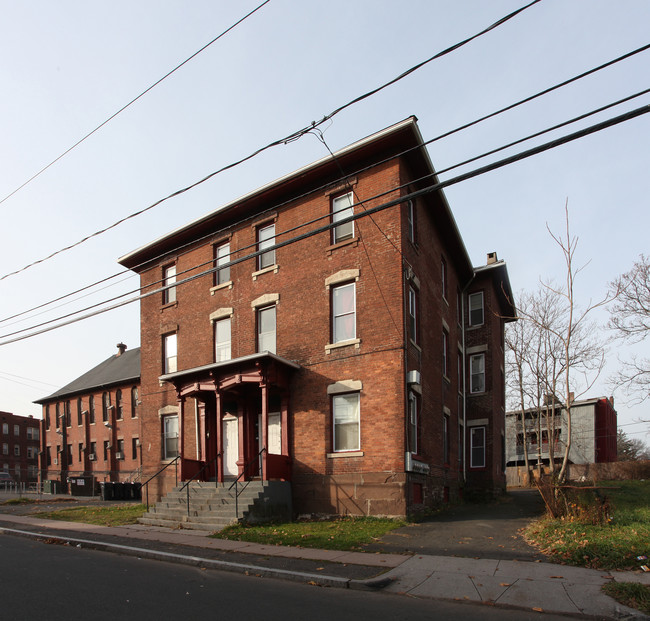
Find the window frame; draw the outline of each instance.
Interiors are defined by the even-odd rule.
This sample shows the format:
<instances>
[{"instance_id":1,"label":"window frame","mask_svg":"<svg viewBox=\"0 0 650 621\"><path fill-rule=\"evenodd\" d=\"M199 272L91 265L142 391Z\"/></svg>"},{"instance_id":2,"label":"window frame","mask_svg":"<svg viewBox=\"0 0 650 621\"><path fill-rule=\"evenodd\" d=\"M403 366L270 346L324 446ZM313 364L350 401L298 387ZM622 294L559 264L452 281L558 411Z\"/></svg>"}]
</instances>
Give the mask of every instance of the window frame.
<instances>
[{"instance_id":1,"label":"window frame","mask_svg":"<svg viewBox=\"0 0 650 621\"><path fill-rule=\"evenodd\" d=\"M419 307L418 293L417 289L411 285L408 286L408 316L409 336L413 343L418 344L419 341L418 336L418 305Z\"/></svg>"},{"instance_id":2,"label":"window frame","mask_svg":"<svg viewBox=\"0 0 650 621\"><path fill-rule=\"evenodd\" d=\"M82 427L83 423L83 402L81 397L77 397L77 425Z\"/></svg>"},{"instance_id":3,"label":"window frame","mask_svg":"<svg viewBox=\"0 0 650 621\"><path fill-rule=\"evenodd\" d=\"M110 392L105 390L102 394L102 422L109 422L109 410L111 403Z\"/></svg>"},{"instance_id":4,"label":"window frame","mask_svg":"<svg viewBox=\"0 0 650 621\"><path fill-rule=\"evenodd\" d=\"M178 414L170 414L162 417L161 423L162 425L162 441L161 445L162 459L168 461L174 459L179 456L179 448L178 444L179 436L179 418ZM176 450L168 450L168 440L176 440ZM173 421L175 422L175 429L168 430L168 428Z\"/></svg>"},{"instance_id":5,"label":"window frame","mask_svg":"<svg viewBox=\"0 0 650 621\"><path fill-rule=\"evenodd\" d=\"M486 392L486 368L485 353L477 353L469 356L470 378L470 394L478 394ZM481 369L475 373L473 364L474 360L482 360ZM482 384L479 389L475 389L475 377L482 377Z\"/></svg>"},{"instance_id":6,"label":"window frame","mask_svg":"<svg viewBox=\"0 0 650 621\"><path fill-rule=\"evenodd\" d=\"M118 388L115 394L115 402L116 420L123 420L123 405L122 390Z\"/></svg>"},{"instance_id":7,"label":"window frame","mask_svg":"<svg viewBox=\"0 0 650 621\"><path fill-rule=\"evenodd\" d=\"M137 386L133 386L131 389L131 418L137 418L137 410L139 395L139 391Z\"/></svg>"},{"instance_id":8,"label":"window frame","mask_svg":"<svg viewBox=\"0 0 650 621\"><path fill-rule=\"evenodd\" d=\"M231 281L230 266L222 267L218 266L229 263L231 254L230 241L226 241L214 244L214 267L217 268L214 273L214 278L213 282L214 286L218 286L226 284ZM225 254L220 251L225 248L226 250Z\"/></svg>"},{"instance_id":9,"label":"window frame","mask_svg":"<svg viewBox=\"0 0 650 621\"><path fill-rule=\"evenodd\" d=\"M352 281L339 284L331 287L331 344L341 343L349 341L353 341L357 338L356 313L357 315L356 294L356 282ZM353 306L352 311L348 310L337 312L337 292L350 287L352 288L352 294ZM345 338L341 338L338 333L336 320L347 316L352 316L353 331L351 337L345 332Z\"/></svg>"},{"instance_id":10,"label":"window frame","mask_svg":"<svg viewBox=\"0 0 650 621\"><path fill-rule=\"evenodd\" d=\"M486 438L487 440L486 426L481 425L479 426L472 426L470 429L470 468L475 469L479 469L486 468L487 463L486 456ZM480 431L482 436L482 444L475 444L475 432L477 432ZM478 464L475 464L475 451L479 451L482 458L482 463Z\"/></svg>"},{"instance_id":11,"label":"window frame","mask_svg":"<svg viewBox=\"0 0 650 621\"><path fill-rule=\"evenodd\" d=\"M273 268L276 264L276 260L275 249L267 250L264 249L275 245L276 232L275 231L275 222L259 225L256 230L256 241L257 251L260 253L257 257L257 271ZM264 232L272 229L272 235L268 237L264 236Z\"/></svg>"},{"instance_id":12,"label":"window frame","mask_svg":"<svg viewBox=\"0 0 650 621\"><path fill-rule=\"evenodd\" d=\"M89 395L88 409L89 415L89 424L94 424L95 422L95 402L94 395Z\"/></svg>"},{"instance_id":13,"label":"window frame","mask_svg":"<svg viewBox=\"0 0 650 621\"><path fill-rule=\"evenodd\" d=\"M178 369L178 343L177 332L172 332L162 336L162 369L164 374L176 373Z\"/></svg>"},{"instance_id":14,"label":"window frame","mask_svg":"<svg viewBox=\"0 0 650 621\"><path fill-rule=\"evenodd\" d=\"M480 292L475 292L468 295L468 323L469 327L476 327L484 325L485 321L484 304L484 296L483 291L478 291ZM472 307L472 298L476 299L480 299L480 306L474 310ZM478 313L476 312L480 312L480 321L473 321L473 313Z\"/></svg>"},{"instance_id":15,"label":"window frame","mask_svg":"<svg viewBox=\"0 0 650 621\"><path fill-rule=\"evenodd\" d=\"M414 455L419 455L420 435L420 411L419 396L414 390L409 390L408 397L408 430L409 452Z\"/></svg>"},{"instance_id":16,"label":"window frame","mask_svg":"<svg viewBox=\"0 0 650 621\"><path fill-rule=\"evenodd\" d=\"M175 284L177 280L177 267L176 263L172 263L162 267L162 277L163 287L167 287L169 285L175 285L162 290L163 298L163 305L172 304L177 301L177 293Z\"/></svg>"},{"instance_id":17,"label":"window frame","mask_svg":"<svg viewBox=\"0 0 650 621\"><path fill-rule=\"evenodd\" d=\"M353 392L341 393L332 395L331 399L332 419L332 451L335 453L341 453L359 451L361 450L361 427L360 404L360 392L355 391ZM354 446L346 446L340 449L337 445L337 427L344 424L351 425L356 425L356 442ZM354 420L351 422L337 422L337 402L344 400L349 405L349 397L355 397L355 405ZM341 415L339 413L339 420Z\"/></svg>"},{"instance_id":18,"label":"window frame","mask_svg":"<svg viewBox=\"0 0 650 621\"><path fill-rule=\"evenodd\" d=\"M258 353L267 352L274 354L277 352L277 313L276 304L270 304L272 305L263 306L256 308L256 350ZM271 316L272 311L273 323L273 329L262 333L262 328L264 317ZM272 349L265 347L264 338L270 338L271 334L273 338L273 345Z\"/></svg>"},{"instance_id":19,"label":"window frame","mask_svg":"<svg viewBox=\"0 0 650 621\"><path fill-rule=\"evenodd\" d=\"M224 362L232 359L232 318L229 316L213 321L214 339L214 358L215 362ZM228 327L228 340L218 341L219 330L219 326L223 326L227 323ZM227 356L220 355L220 349L223 353L227 346Z\"/></svg>"},{"instance_id":20,"label":"window frame","mask_svg":"<svg viewBox=\"0 0 650 621\"><path fill-rule=\"evenodd\" d=\"M337 222L354 215L354 196L352 190L332 197L330 207L332 230L331 239L333 244L335 244L355 239L355 232L354 221L341 225L336 225ZM348 199L350 204L337 208L336 206L338 201L342 201L344 199Z\"/></svg>"},{"instance_id":21,"label":"window frame","mask_svg":"<svg viewBox=\"0 0 650 621\"><path fill-rule=\"evenodd\" d=\"M407 231L407 237L411 243L415 244L415 205L413 200L409 199L406 205Z\"/></svg>"}]
</instances>

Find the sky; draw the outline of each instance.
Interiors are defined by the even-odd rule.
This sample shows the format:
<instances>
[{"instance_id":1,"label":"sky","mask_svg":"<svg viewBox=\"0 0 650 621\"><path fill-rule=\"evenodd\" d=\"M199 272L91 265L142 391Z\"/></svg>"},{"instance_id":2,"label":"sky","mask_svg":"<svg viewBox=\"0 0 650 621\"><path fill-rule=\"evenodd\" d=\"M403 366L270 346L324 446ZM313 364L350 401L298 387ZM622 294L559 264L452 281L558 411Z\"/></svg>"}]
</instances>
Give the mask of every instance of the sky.
<instances>
[{"instance_id":1,"label":"sky","mask_svg":"<svg viewBox=\"0 0 650 621\"><path fill-rule=\"evenodd\" d=\"M273 0L169 76L17 192L12 192L162 77L257 6L262 0L219 1L118 0L108 3L65 0L0 1L0 82L3 94L0 103L0 276L16 271L107 226L305 126L527 4L526 0L330 0L326 3ZM602 299L609 283L648 251L650 176L650 113L444 190L474 265L483 265L489 251L507 262L513 291L536 289L539 281L564 278L563 258L548 232L562 233L567 202L572 233L579 238L576 262L583 267L576 284L579 305ZM327 155L324 145L311 134L269 150L79 246L0 281L0 410L40 417L35 400L48 395L116 352L116 343L139 346L139 307L136 303L17 342L3 343L30 332L12 333L138 288L137 276L126 273L82 294L12 319L7 318L123 271L116 259L130 251L269 182ZM426 141L649 43L650 4L645 0L544 0L464 47L431 62L385 90L346 109L321 126L327 146L334 151L414 114ZM428 146L435 168L441 170L650 87L650 51L646 51L543 97ZM649 94L558 131L442 175L441 180L649 103ZM620 428L650 444L649 404L631 405L615 390ZM607 348L608 367L587 396L610 396L607 378L632 350L615 343ZM649 356L650 340L634 350ZM595 318L605 324L606 311Z\"/></svg>"}]
</instances>

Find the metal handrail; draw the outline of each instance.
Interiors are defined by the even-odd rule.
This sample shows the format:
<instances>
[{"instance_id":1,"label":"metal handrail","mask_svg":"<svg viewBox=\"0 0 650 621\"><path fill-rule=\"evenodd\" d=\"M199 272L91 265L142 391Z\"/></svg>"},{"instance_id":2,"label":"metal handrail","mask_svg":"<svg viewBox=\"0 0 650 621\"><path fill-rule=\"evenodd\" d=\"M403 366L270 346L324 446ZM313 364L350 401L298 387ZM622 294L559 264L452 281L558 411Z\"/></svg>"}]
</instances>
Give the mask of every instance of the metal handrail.
<instances>
[{"instance_id":1,"label":"metal handrail","mask_svg":"<svg viewBox=\"0 0 650 621\"><path fill-rule=\"evenodd\" d=\"M167 464L145 482L141 486L146 488L146 502L147 512L149 509L149 505L148 484L170 466L174 463L176 465L175 472L175 478L176 482L175 485L178 485L178 462L180 459L180 455L179 455Z\"/></svg>"},{"instance_id":2,"label":"metal handrail","mask_svg":"<svg viewBox=\"0 0 650 621\"><path fill-rule=\"evenodd\" d=\"M247 463L243 468L242 471L228 489L229 492L235 486L235 516L238 520L238 497L241 492L239 491L238 486L239 479L244 476L249 466L253 464L256 460L260 459L260 476L262 476L262 466L261 457L263 453L267 451L266 447L263 447L254 458ZM246 488L243 486L242 491Z\"/></svg>"},{"instance_id":3,"label":"metal handrail","mask_svg":"<svg viewBox=\"0 0 650 621\"><path fill-rule=\"evenodd\" d=\"M187 514L189 518L190 512L189 484L199 476L210 464L209 462L206 462L204 466L183 485L179 490L180 493L186 488L186 494ZM218 453L214 460L215 474L215 487L218 487L217 466L217 460L221 453Z\"/></svg>"}]
</instances>

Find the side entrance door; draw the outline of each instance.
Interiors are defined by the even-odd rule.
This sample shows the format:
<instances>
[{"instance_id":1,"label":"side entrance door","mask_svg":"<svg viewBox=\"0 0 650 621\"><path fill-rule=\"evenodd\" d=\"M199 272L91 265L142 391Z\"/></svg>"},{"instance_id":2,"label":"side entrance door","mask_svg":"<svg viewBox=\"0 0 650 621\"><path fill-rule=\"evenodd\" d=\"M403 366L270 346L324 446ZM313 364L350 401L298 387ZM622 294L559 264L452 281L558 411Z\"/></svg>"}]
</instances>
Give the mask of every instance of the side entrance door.
<instances>
[{"instance_id":1,"label":"side entrance door","mask_svg":"<svg viewBox=\"0 0 650 621\"><path fill-rule=\"evenodd\" d=\"M223 417L223 460L224 476L228 477L232 476L236 477L238 474L237 462L239 455L238 419L231 416Z\"/></svg>"}]
</instances>

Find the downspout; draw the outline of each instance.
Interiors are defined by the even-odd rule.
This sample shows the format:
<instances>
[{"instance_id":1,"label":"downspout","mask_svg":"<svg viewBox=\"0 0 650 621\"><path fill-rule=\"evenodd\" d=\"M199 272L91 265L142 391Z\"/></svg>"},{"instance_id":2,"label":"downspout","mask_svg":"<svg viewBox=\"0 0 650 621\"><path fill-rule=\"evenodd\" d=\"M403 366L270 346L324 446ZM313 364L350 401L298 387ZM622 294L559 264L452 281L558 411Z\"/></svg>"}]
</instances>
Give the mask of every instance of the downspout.
<instances>
[{"instance_id":1,"label":"downspout","mask_svg":"<svg viewBox=\"0 0 650 621\"><path fill-rule=\"evenodd\" d=\"M199 429L199 409L198 400L195 396L194 401L195 427L195 435L196 455L197 461L201 461L202 457L201 452L200 436Z\"/></svg>"},{"instance_id":2,"label":"downspout","mask_svg":"<svg viewBox=\"0 0 650 621\"><path fill-rule=\"evenodd\" d=\"M411 267L406 265L406 261L403 259L404 266L403 271L403 281L402 285L403 289L402 300L403 334L402 351L403 349L403 367L404 371L403 375L404 389L404 428L405 432L404 457L404 465L406 490L405 497L406 497L407 513L412 504L411 483L411 478L410 471L407 470L406 455L410 448L409 443L409 427L410 423L409 418L408 359L407 334L408 327L407 320L407 292L408 271Z\"/></svg>"},{"instance_id":3,"label":"downspout","mask_svg":"<svg viewBox=\"0 0 650 621\"><path fill-rule=\"evenodd\" d=\"M466 377L466 356L465 327L466 323L465 318L465 300L467 291L475 277L474 272L461 292L461 324L462 346L462 354L463 360L462 369L462 380L463 384L462 388L463 420L463 481L467 482L467 444L466 401L467 388Z\"/></svg>"}]
</instances>

